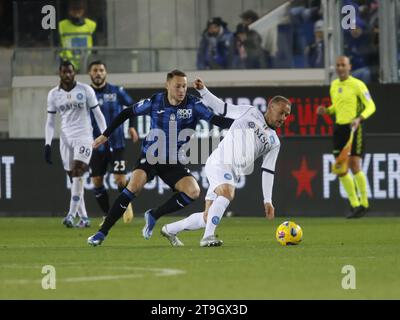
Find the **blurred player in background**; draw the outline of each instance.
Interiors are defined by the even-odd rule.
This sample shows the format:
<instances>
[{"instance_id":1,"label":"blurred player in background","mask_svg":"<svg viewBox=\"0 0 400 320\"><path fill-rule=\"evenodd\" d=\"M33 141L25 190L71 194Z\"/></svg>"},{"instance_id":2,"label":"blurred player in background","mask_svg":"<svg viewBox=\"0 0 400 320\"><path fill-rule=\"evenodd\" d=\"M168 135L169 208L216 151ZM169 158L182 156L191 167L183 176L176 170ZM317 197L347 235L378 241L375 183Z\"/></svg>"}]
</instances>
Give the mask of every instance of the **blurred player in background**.
<instances>
[{"instance_id":1,"label":"blurred player in background","mask_svg":"<svg viewBox=\"0 0 400 320\"><path fill-rule=\"evenodd\" d=\"M125 144L125 140L123 126L119 126L112 134L109 138L108 142L93 151L90 165L92 181L94 185L94 190L97 201L104 214L104 220L109 210L109 197L106 189L104 185L104 176L107 171L108 165L111 165L113 176L119 192L123 190L127 184L126 176L126 170L127 162L124 156ZM106 82L107 72L107 67L102 61L93 61L89 66L89 73L91 80L91 85L94 90L102 112L106 120L106 124L110 125L112 121L124 108L124 106L129 107L133 106L134 102L132 98L128 95L122 87L115 86ZM138 142L138 135L133 125L134 117L131 117L129 123L129 133L134 143ZM132 205L129 204L123 216L124 223L128 223L132 221L133 217ZM92 115L93 134L95 139L104 131L100 131L96 123L94 116Z\"/></svg>"},{"instance_id":2,"label":"blurred player in background","mask_svg":"<svg viewBox=\"0 0 400 320\"><path fill-rule=\"evenodd\" d=\"M223 242L215 237L215 230L230 202L234 199L235 187L240 176L250 174L256 159L263 155L262 172L262 185L265 214L268 219L274 219L275 211L272 202L272 193L276 161L280 150L280 142L275 130L283 124L291 111L291 104L288 99L280 96L273 97L268 105L267 111L263 114L255 107L250 105L234 105L224 102L212 94L205 86L201 79L197 79L193 85L199 92L203 102L214 109L218 113L225 113L227 118L235 119L226 135L209 157L205 166L205 171L210 185L205 198L206 202L204 212L197 212L182 220L163 226L160 233L169 240L172 246L184 246L176 235L183 230L194 230L205 228L204 234L199 246L206 247L221 246Z\"/></svg>"},{"instance_id":3,"label":"blurred player in background","mask_svg":"<svg viewBox=\"0 0 400 320\"><path fill-rule=\"evenodd\" d=\"M90 51L85 50L92 48L94 44L94 37L97 26L96 22L86 17L86 7L83 1L79 0L70 0L68 3L68 14L67 18L60 21L58 27L60 39L60 44L63 49L60 53L60 58L64 61L70 61L78 72L81 68L82 58L90 54Z\"/></svg>"},{"instance_id":4,"label":"blurred player in background","mask_svg":"<svg viewBox=\"0 0 400 320\"><path fill-rule=\"evenodd\" d=\"M194 130L198 122L202 119L219 126L229 126L231 122L224 118L215 114L196 97L192 95L187 95L187 77L181 70L173 70L167 74L166 92L157 93L150 98L143 100L136 104L132 108L128 108L121 112L103 134L96 139L94 143L95 148L106 142L111 133L127 119L133 116L146 115L151 115L151 126L150 131L142 145L142 153L132 174L128 184L114 203L101 228L96 234L88 238L88 244L95 246L101 244L114 224L122 215L128 205L139 193L147 182L151 181L155 176L159 176L175 193L169 200L160 206L145 212L145 225L141 233L145 239L150 239L152 232L157 220L162 216L182 209L199 197L200 189L196 180L191 174L189 169L182 164L179 151L182 146L189 142L191 136L186 135L184 130L190 129Z\"/></svg>"},{"instance_id":5,"label":"blurred player in background","mask_svg":"<svg viewBox=\"0 0 400 320\"><path fill-rule=\"evenodd\" d=\"M351 76L351 66L349 58L345 56L339 56L336 62L336 71L338 78L331 83L330 92L332 104L328 109L321 105L317 110L317 114L322 115L327 114L336 116L336 123L333 138L334 148L333 153L336 158L348 141L352 128L355 130L353 143L349 160L349 166L352 173L353 177L346 171L337 175L347 194L350 202L351 208L346 218L359 218L365 215L369 207L366 176L361 169L361 159L364 152L364 146L365 134L362 122L367 119L375 112L376 108L368 89L362 81ZM356 186L360 195L359 199L356 190Z\"/></svg>"},{"instance_id":6,"label":"blurred player in background","mask_svg":"<svg viewBox=\"0 0 400 320\"><path fill-rule=\"evenodd\" d=\"M78 213L81 219L76 226L83 227L90 227L90 222L87 216L84 199L84 194L83 175L87 169L92 154L93 132L90 116L91 110L101 131L105 130L106 126L106 121L99 107L94 90L88 85L75 81L75 69L71 62L66 61L61 63L59 68L60 84L48 92L47 119L45 129L45 160L48 164L52 164L51 157L51 144L54 134L55 116L56 112L60 112L61 122L60 145L61 158L65 170L71 179L71 196L69 212L63 220L63 224L67 227L74 227L74 217Z\"/></svg>"}]
</instances>

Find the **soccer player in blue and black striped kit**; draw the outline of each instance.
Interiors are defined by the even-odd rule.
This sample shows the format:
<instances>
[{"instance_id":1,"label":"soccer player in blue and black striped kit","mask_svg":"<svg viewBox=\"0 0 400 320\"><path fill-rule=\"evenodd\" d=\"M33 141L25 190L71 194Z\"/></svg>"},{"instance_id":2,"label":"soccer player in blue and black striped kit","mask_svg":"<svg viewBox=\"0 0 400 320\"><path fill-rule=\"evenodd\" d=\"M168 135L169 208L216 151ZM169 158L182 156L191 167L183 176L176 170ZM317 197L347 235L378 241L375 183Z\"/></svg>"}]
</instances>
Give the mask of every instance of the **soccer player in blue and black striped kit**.
<instances>
[{"instance_id":1,"label":"soccer player in blue and black striped kit","mask_svg":"<svg viewBox=\"0 0 400 320\"><path fill-rule=\"evenodd\" d=\"M124 157L125 143L125 139L122 125L112 133L109 138L108 142L97 149L93 151L90 165L92 181L97 202L102 210L105 218L109 210L109 197L106 189L104 185L104 177L110 164L116 185L117 184L119 192L123 190L127 184L126 176L126 170L127 162ZM88 69L91 80L91 85L94 90L102 112L106 120L107 125L110 125L113 119L126 107L132 107L134 103L133 99L128 95L122 87L116 86L106 82L107 70L106 64L98 60L91 62ZM134 143L138 141L138 135L133 125L134 117L131 117L129 123L129 132ZM133 218L133 213L132 206L129 205L123 216L124 223L129 223ZM101 135L101 133L92 115L92 122L94 139Z\"/></svg>"},{"instance_id":2,"label":"soccer player in blue and black striped kit","mask_svg":"<svg viewBox=\"0 0 400 320\"><path fill-rule=\"evenodd\" d=\"M107 129L95 141L92 147L96 148L105 143L112 132L127 119L132 116L145 115L151 115L151 129L142 146L142 153L132 174L128 184L114 203L101 228L96 234L88 238L88 244L94 246L101 245L111 228L122 215L128 205L138 194L147 182L158 176L176 192L168 201L157 208L146 211L145 216L145 225L142 232L144 239L150 239L152 232L157 220L164 215L182 209L199 197L200 189L197 182L190 172L178 159L178 150L190 140L190 136L184 135L184 129L194 129L201 119L205 120L223 128L229 127L233 120L214 114L212 110L203 104L199 98L187 94L187 79L185 74L178 70L174 70L167 74L166 88L167 92L158 93L147 99L141 101L132 107L122 111ZM184 136L183 140L180 134ZM164 139L160 138L164 135Z\"/></svg>"}]
</instances>

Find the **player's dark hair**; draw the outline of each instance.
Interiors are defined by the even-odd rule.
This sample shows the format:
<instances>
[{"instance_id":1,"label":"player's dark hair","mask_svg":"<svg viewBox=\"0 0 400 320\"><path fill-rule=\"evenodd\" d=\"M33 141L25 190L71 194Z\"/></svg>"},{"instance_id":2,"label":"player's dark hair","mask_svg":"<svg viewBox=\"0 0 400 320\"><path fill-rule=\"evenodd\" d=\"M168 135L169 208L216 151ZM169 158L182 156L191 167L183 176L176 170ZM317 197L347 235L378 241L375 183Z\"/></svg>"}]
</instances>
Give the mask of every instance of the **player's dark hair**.
<instances>
[{"instance_id":1,"label":"player's dark hair","mask_svg":"<svg viewBox=\"0 0 400 320\"><path fill-rule=\"evenodd\" d=\"M75 72L75 68L71 61L62 61L59 66L59 71L61 71L62 67L67 67L72 66L72 67Z\"/></svg>"},{"instance_id":2,"label":"player's dark hair","mask_svg":"<svg viewBox=\"0 0 400 320\"><path fill-rule=\"evenodd\" d=\"M107 71L107 65L103 62L100 60L96 60L92 62L91 62L88 67L88 71L90 71L92 67L92 66L97 65L103 65Z\"/></svg>"},{"instance_id":3,"label":"player's dark hair","mask_svg":"<svg viewBox=\"0 0 400 320\"><path fill-rule=\"evenodd\" d=\"M275 96L270 100L269 105L274 104L285 104L291 107L291 102L286 98L282 96Z\"/></svg>"},{"instance_id":4,"label":"player's dark hair","mask_svg":"<svg viewBox=\"0 0 400 320\"><path fill-rule=\"evenodd\" d=\"M167 81L171 80L174 76L185 77L186 77L186 74L182 71L176 69L174 70L173 70L167 74Z\"/></svg>"}]
</instances>

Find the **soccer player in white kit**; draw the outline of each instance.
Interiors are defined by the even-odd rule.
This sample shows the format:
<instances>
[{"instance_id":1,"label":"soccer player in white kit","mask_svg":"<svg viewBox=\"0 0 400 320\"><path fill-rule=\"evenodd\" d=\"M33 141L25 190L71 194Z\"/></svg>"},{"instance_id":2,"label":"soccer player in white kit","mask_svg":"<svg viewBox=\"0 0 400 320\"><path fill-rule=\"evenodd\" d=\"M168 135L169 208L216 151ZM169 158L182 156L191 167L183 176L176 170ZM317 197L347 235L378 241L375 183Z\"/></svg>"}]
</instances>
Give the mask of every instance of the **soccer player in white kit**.
<instances>
[{"instance_id":1,"label":"soccer player in white kit","mask_svg":"<svg viewBox=\"0 0 400 320\"><path fill-rule=\"evenodd\" d=\"M265 216L270 219L274 219L274 208L272 202L272 194L275 166L280 147L280 142L275 130L282 125L291 112L291 104L289 100L281 96L273 97L268 105L267 111L263 114L254 106L236 105L225 103L208 91L201 79L197 79L194 83L194 87L199 91L203 102L217 112L228 118L235 119L226 135L206 161L205 170L209 183L209 188L206 195L206 204L204 212L197 212L182 220L163 226L160 233L169 240L172 246L184 246L176 235L183 230L194 230L205 228L204 234L199 246L205 247L220 246L223 242L215 237L215 230L229 204L234 198L235 187L239 176L251 173L254 162L258 157L263 156L262 171L262 187L264 199Z\"/></svg>"},{"instance_id":2,"label":"soccer player in white kit","mask_svg":"<svg viewBox=\"0 0 400 320\"><path fill-rule=\"evenodd\" d=\"M60 84L48 92L47 118L45 130L45 160L48 164L52 164L51 157L51 144L54 133L55 116L58 111L61 118L60 151L63 164L65 170L71 178L71 196L69 212L63 220L63 224L69 228L74 226L74 217L78 213L81 219L76 226L81 227L90 227L90 221L88 219L83 196L84 190L83 179L82 177L88 167L92 153L93 131L90 115L91 110L102 133L106 128L106 121L99 107L94 90L88 85L75 81L75 71L71 62L66 61L61 63L59 68Z\"/></svg>"}]
</instances>

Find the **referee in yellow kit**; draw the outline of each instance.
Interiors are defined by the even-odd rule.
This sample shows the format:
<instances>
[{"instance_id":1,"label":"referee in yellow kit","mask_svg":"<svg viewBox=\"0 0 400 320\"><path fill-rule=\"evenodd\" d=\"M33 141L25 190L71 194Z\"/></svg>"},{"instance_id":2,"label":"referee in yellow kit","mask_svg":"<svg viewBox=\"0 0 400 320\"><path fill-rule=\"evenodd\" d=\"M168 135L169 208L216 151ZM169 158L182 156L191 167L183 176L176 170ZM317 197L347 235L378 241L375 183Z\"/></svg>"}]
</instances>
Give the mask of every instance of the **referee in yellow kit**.
<instances>
[{"instance_id":1,"label":"referee in yellow kit","mask_svg":"<svg viewBox=\"0 0 400 320\"><path fill-rule=\"evenodd\" d=\"M331 83L330 92L332 102L331 106L327 108L323 106L318 107L317 112L320 115L327 114L336 116L335 128L333 137L334 147L333 153L336 158L350 137L351 128L356 129L349 159L349 164L353 177L347 171L337 175L347 194L350 202L351 208L350 212L345 218L359 218L364 216L369 207L366 176L361 169L361 160L364 150L364 132L362 123L374 113L376 109L375 105L366 86L362 81L351 76L351 66L349 58L345 56L339 56L336 62L336 71L338 78ZM360 198L357 196L356 186L359 192Z\"/></svg>"}]
</instances>

